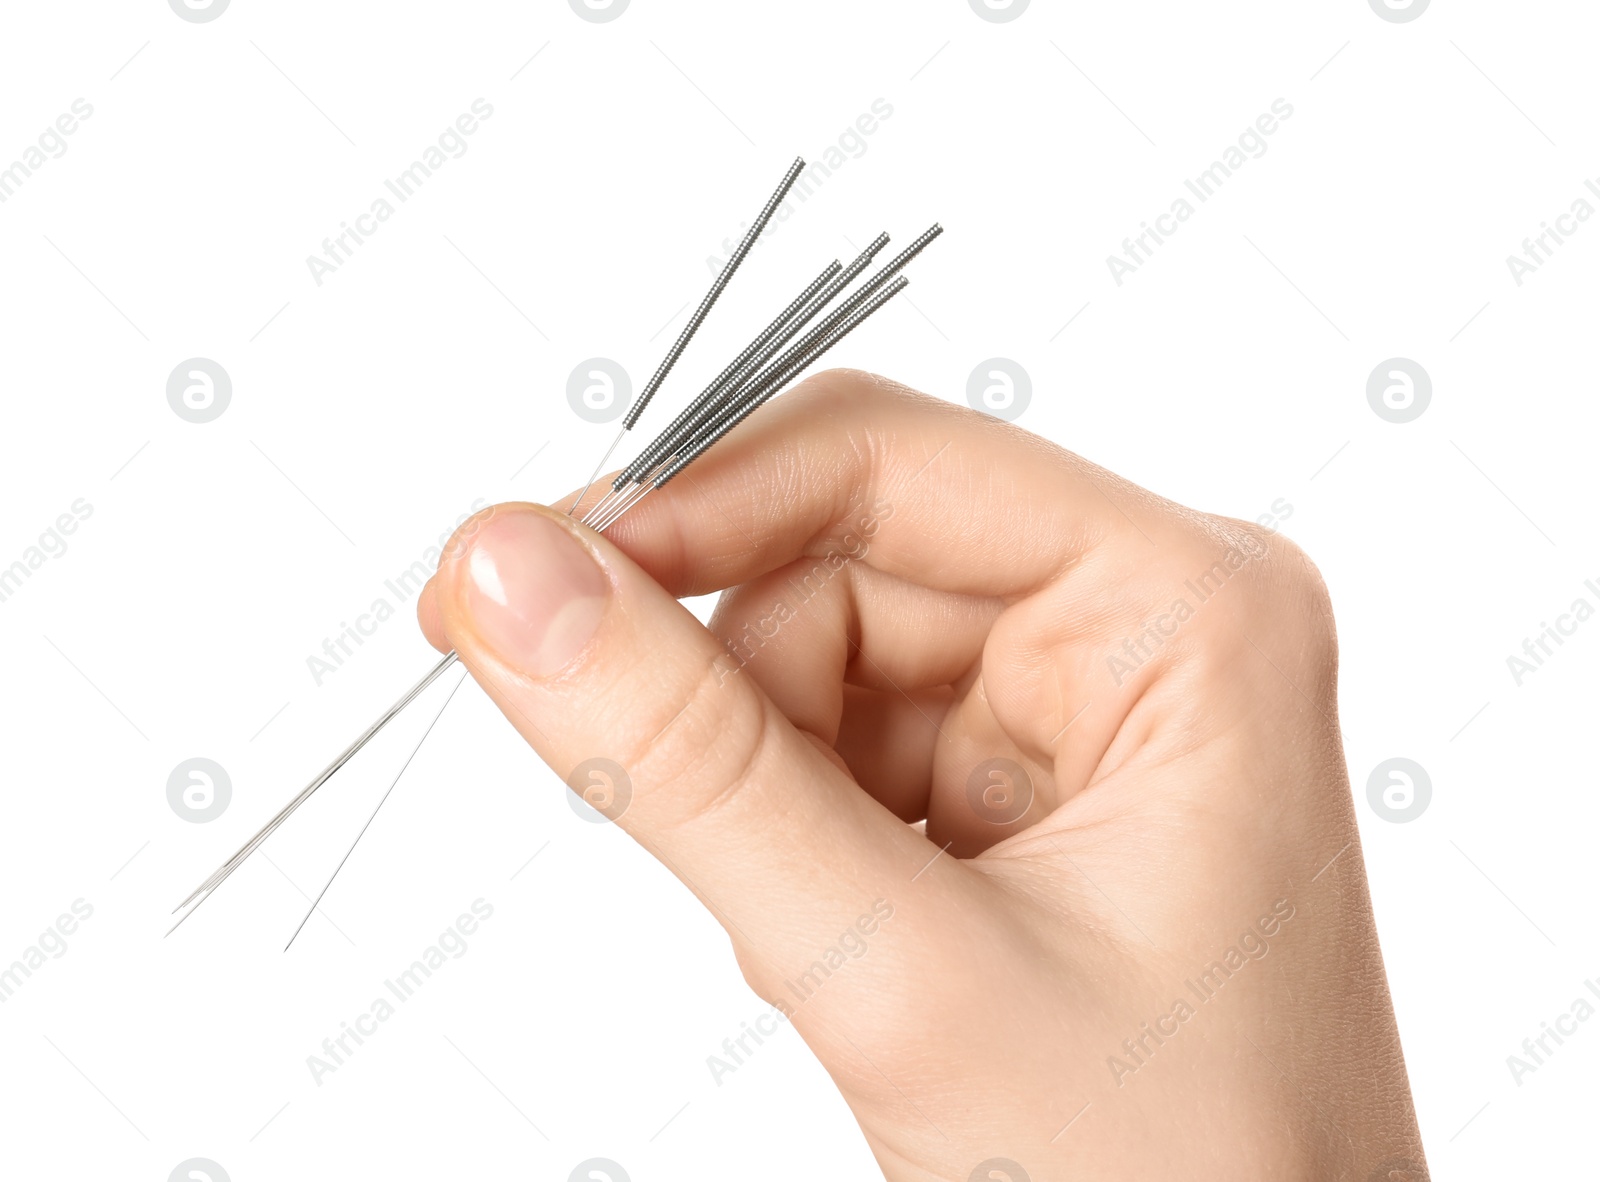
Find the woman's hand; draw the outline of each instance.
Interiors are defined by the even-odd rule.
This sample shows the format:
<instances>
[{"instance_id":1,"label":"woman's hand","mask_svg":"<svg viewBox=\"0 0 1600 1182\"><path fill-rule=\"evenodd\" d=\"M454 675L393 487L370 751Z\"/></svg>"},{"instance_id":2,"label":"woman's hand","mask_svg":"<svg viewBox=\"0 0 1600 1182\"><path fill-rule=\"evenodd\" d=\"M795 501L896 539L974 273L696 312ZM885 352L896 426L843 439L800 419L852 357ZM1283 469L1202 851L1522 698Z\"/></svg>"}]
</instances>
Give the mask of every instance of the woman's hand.
<instances>
[{"instance_id":1,"label":"woman's hand","mask_svg":"<svg viewBox=\"0 0 1600 1182\"><path fill-rule=\"evenodd\" d=\"M548 508L500 504L467 523L421 601L422 626L436 647L453 648L531 746L695 891L726 928L750 987L787 1014L840 1087L889 1179L1423 1178L1423 1156L1372 917L1336 717L1336 643L1327 593L1313 565L1291 544L1255 526L1179 507L1016 428L861 373L834 371L780 398L601 537ZM726 588L709 631L674 599Z\"/></svg>"}]
</instances>

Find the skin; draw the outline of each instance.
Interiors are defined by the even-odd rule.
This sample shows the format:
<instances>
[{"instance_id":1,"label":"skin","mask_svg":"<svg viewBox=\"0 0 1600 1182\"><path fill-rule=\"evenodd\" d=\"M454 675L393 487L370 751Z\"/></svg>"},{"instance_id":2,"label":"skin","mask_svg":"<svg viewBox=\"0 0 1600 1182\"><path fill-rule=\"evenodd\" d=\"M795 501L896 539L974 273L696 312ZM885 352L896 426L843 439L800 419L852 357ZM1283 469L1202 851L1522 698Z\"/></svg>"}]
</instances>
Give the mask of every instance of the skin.
<instances>
[{"instance_id":1,"label":"skin","mask_svg":"<svg viewBox=\"0 0 1600 1182\"><path fill-rule=\"evenodd\" d=\"M435 647L453 648L514 726L559 775L600 754L625 768L633 792L614 820L683 881L725 926L749 986L785 1012L839 1086L887 1179L1425 1179L1424 1158L1378 943L1336 716L1336 640L1328 593L1314 566L1295 545L1254 525L1177 506L1016 427L856 371L829 371L777 399L601 537L553 509L501 504L465 524L419 603L422 628ZM603 597L554 626L533 671L519 665L474 591L474 554L512 537L523 514L542 514L601 565ZM842 964L802 1000L793 983L855 928ZM709 631L675 600L722 590ZM536 647L550 609L537 604L522 615ZM512 611L538 595L508 583ZM893 916L856 927L877 902Z\"/></svg>"}]
</instances>

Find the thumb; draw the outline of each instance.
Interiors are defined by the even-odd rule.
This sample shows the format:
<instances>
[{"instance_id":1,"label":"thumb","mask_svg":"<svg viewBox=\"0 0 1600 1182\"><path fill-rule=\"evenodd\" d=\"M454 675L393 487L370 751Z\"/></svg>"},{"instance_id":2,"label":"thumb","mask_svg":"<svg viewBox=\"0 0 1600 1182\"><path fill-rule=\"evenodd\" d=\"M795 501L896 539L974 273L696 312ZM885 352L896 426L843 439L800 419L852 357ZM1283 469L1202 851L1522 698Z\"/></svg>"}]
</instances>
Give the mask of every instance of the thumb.
<instances>
[{"instance_id":1,"label":"thumb","mask_svg":"<svg viewBox=\"0 0 1600 1182\"><path fill-rule=\"evenodd\" d=\"M809 959L881 900L892 906L936 849L877 803L776 709L724 648L686 609L605 538L550 509L528 504L498 505L461 527L421 609L427 629L444 637L511 722L555 772L662 861L711 908L745 956L774 969ZM934 874L918 882L920 902L926 906Z\"/></svg>"}]
</instances>

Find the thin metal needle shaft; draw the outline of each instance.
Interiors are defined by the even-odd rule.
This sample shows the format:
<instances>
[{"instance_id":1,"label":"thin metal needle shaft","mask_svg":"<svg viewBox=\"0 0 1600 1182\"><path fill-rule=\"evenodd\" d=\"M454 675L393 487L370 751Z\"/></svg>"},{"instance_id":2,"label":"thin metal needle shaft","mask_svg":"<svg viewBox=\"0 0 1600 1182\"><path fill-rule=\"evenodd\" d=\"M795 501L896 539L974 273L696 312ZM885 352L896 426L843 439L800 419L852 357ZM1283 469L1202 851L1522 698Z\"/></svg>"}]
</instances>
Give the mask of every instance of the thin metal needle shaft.
<instances>
[{"instance_id":1,"label":"thin metal needle shaft","mask_svg":"<svg viewBox=\"0 0 1600 1182\"><path fill-rule=\"evenodd\" d=\"M726 382L717 398L707 401L698 401L682 414L625 469L623 475L634 481L642 479L644 472L666 460L685 443L702 433L706 424L716 417L737 394L742 385L828 305L838 293L858 276L889 241L887 233L880 233L850 265L841 269L791 314L787 314L774 332L764 334L758 347L741 354L740 364ZM901 264L911 256L902 254Z\"/></svg>"},{"instance_id":2,"label":"thin metal needle shaft","mask_svg":"<svg viewBox=\"0 0 1600 1182\"><path fill-rule=\"evenodd\" d=\"M864 289L838 311L846 314L836 323L826 322L744 389L720 419L709 426L706 434L675 458L651 482L652 489L662 487L769 399L792 378L801 372L910 283L903 275L856 306L858 300L869 294L869 289Z\"/></svg>"},{"instance_id":3,"label":"thin metal needle shaft","mask_svg":"<svg viewBox=\"0 0 1600 1182\"><path fill-rule=\"evenodd\" d=\"M254 836L174 910L179 910L192 902L193 906L168 931L168 935L194 912L215 890L279 825L369 742L383 727L459 658L453 649L389 708Z\"/></svg>"},{"instance_id":4,"label":"thin metal needle shaft","mask_svg":"<svg viewBox=\"0 0 1600 1182\"><path fill-rule=\"evenodd\" d=\"M649 381L623 420L624 429L631 430L707 316L746 256L762 233L805 167L805 159L797 157L790 166L781 182L715 278L710 289Z\"/></svg>"},{"instance_id":5,"label":"thin metal needle shaft","mask_svg":"<svg viewBox=\"0 0 1600 1182\"><path fill-rule=\"evenodd\" d=\"M291 814L324 784L441 674L459 659L457 652L451 651L417 683L399 699L230 858L195 889L173 912L190 907L168 930L167 936L185 921ZM621 512L611 515L601 530L616 520L630 506L624 506Z\"/></svg>"},{"instance_id":6,"label":"thin metal needle shaft","mask_svg":"<svg viewBox=\"0 0 1600 1182\"><path fill-rule=\"evenodd\" d=\"M898 272L941 231L936 224L811 329L806 328L889 240L882 234L846 269L834 262L743 351L582 517L583 524L603 533L655 490L661 488L908 284ZM394 703L256 833L173 910L184 912L168 931L175 930L306 801L459 658L452 650ZM805 162L798 158L719 274L713 286L625 418L620 431L567 513L574 516L622 438L628 433L803 170ZM286 944L287 951L318 906L461 685L457 682ZM801 339L779 354L800 333Z\"/></svg>"},{"instance_id":7,"label":"thin metal needle shaft","mask_svg":"<svg viewBox=\"0 0 1600 1182\"><path fill-rule=\"evenodd\" d=\"M567 516L573 516L602 470L610 456L627 433L628 427L623 427L619 432L598 463L579 495L567 512Z\"/></svg>"},{"instance_id":8,"label":"thin metal needle shaft","mask_svg":"<svg viewBox=\"0 0 1600 1182\"><path fill-rule=\"evenodd\" d=\"M804 158L796 157L780 183L727 261L717 274L709 290L624 418L622 428L567 514L573 515L619 442L633 427L673 368L752 247L763 232L805 167Z\"/></svg>"},{"instance_id":9,"label":"thin metal needle shaft","mask_svg":"<svg viewBox=\"0 0 1600 1182\"><path fill-rule=\"evenodd\" d=\"M459 658L453 650L399 699L271 820L173 911L178 910L200 895L214 889L301 804L358 752L397 714Z\"/></svg>"},{"instance_id":10,"label":"thin metal needle shaft","mask_svg":"<svg viewBox=\"0 0 1600 1182\"><path fill-rule=\"evenodd\" d=\"M404 763L318 894L283 950L288 950L318 906L369 827L438 722L446 708L468 676L464 670L462 676L452 688L432 720L419 739Z\"/></svg>"},{"instance_id":11,"label":"thin metal needle shaft","mask_svg":"<svg viewBox=\"0 0 1600 1182\"><path fill-rule=\"evenodd\" d=\"M715 401L738 380L755 357L770 355L766 347L799 315L809 316L825 299L817 294L823 290L834 291L848 281L837 279L845 269L835 259L770 323L728 365L669 425L614 481L613 488L619 490L651 465L659 448L694 419L705 406Z\"/></svg>"}]
</instances>

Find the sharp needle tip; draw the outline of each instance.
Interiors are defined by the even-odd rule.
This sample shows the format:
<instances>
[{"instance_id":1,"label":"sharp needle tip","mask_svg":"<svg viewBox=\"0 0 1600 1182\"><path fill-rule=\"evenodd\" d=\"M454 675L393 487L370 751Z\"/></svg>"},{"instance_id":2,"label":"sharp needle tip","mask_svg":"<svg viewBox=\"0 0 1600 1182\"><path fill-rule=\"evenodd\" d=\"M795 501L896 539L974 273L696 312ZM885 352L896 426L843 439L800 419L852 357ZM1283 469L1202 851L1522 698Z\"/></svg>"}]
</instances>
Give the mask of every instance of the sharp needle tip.
<instances>
[{"instance_id":1,"label":"sharp needle tip","mask_svg":"<svg viewBox=\"0 0 1600 1182\"><path fill-rule=\"evenodd\" d=\"M311 914L315 912L315 906L314 904L312 910L308 912L297 927L284 947L283 952L287 952L304 929Z\"/></svg>"}]
</instances>

